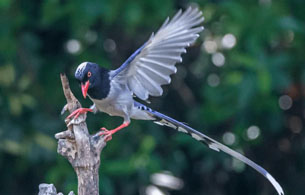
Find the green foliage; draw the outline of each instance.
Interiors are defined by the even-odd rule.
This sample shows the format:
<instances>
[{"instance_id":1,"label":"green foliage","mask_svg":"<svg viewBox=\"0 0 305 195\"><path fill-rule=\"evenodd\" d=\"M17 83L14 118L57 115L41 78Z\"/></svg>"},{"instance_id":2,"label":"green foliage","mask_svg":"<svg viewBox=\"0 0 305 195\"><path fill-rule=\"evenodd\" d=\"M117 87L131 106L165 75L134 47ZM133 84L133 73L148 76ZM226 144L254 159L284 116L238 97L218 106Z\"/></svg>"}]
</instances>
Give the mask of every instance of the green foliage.
<instances>
[{"instance_id":1,"label":"green foliage","mask_svg":"<svg viewBox=\"0 0 305 195\"><path fill-rule=\"evenodd\" d=\"M151 107L182 121L186 121L189 125L242 152L272 173L288 194L304 194L303 184L305 171L304 146L304 99L305 69L304 53L305 35L305 3L300 0L255 0L250 1L234 0L218 1L198 0L193 2L161 0L135 1L127 0L99 1L95 0L85 1L78 0L72 1L53 0L37 1L19 1L1 0L0 5L1 26L0 31L0 165L0 194L33 194L38 192L38 184L43 182L54 183L60 191L67 192L78 189L76 177L68 162L56 153L56 142L54 134L65 129L64 118L59 114L65 102L58 73L66 72L69 76L72 89L82 102L83 106L89 106L91 101L83 100L77 83L73 78L75 68L83 61L92 61L109 68L117 67L155 32L168 15L172 16L180 8L185 8L190 4L196 4L203 12L205 30L196 44L189 49L182 64L178 64L178 74L173 76L172 85L164 87L166 93L163 97L151 99ZM132 121L131 126L116 135L103 152L101 161L100 182L101 194L144 194L146 187L152 184L151 174L167 171L183 180L185 186L180 190L171 190L170 194L276 194L270 184L257 173L231 160L228 156L211 151L187 136L145 121ZM115 127L121 123L121 119L100 113L96 115L88 114L88 125L92 134L102 126L109 128ZM236 42L228 47L223 43L226 34L232 42L232 34ZM228 142L226 135L234 135L233 143ZM259 133L255 138L252 130L259 127Z\"/></svg>"}]
</instances>

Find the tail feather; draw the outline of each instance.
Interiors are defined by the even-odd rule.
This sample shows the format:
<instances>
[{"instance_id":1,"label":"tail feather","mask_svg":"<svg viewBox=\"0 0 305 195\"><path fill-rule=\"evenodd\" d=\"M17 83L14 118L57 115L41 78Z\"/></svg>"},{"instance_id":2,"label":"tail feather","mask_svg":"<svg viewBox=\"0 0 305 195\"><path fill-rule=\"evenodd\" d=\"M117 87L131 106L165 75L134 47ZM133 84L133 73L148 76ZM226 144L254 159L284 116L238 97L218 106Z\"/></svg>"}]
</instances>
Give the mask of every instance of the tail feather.
<instances>
[{"instance_id":1,"label":"tail feather","mask_svg":"<svg viewBox=\"0 0 305 195\"><path fill-rule=\"evenodd\" d=\"M282 188L278 182L274 179L272 175L268 173L265 169L251 160L239 153L220 143L215 140L196 130L190 127L185 124L178 121L167 116L163 114L153 110L147 107L146 111L150 114L157 120L153 121L157 124L164 126L167 126L189 135L193 138L200 142L205 144L206 145L210 148L216 151L222 151L232 156L248 165L253 168L261 174L267 179L268 179L276 190L279 195L284 195L283 189Z\"/></svg>"}]
</instances>

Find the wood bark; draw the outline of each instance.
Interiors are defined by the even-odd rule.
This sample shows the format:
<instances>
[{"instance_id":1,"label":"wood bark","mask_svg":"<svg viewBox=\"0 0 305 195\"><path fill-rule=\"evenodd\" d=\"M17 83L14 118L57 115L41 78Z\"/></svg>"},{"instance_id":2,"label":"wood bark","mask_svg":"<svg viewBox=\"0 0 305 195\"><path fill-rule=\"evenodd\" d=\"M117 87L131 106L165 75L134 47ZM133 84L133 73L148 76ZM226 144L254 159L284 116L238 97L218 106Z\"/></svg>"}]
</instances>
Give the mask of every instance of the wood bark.
<instances>
[{"instance_id":1,"label":"wood bark","mask_svg":"<svg viewBox=\"0 0 305 195\"><path fill-rule=\"evenodd\" d=\"M67 125L67 130L56 134L55 137L58 141L58 145L57 152L68 160L74 169L77 175L78 181L78 195L99 195L99 179L100 155L102 150L106 145L106 137L102 136L94 135L90 135L87 128L86 121L86 114L81 114L79 117L71 120L67 119L65 121ZM75 97L70 89L68 80L65 75L61 74L61 80L65 97L66 97L67 103L64 107L62 113L66 111L72 112L81 107L80 103Z\"/></svg>"}]
</instances>

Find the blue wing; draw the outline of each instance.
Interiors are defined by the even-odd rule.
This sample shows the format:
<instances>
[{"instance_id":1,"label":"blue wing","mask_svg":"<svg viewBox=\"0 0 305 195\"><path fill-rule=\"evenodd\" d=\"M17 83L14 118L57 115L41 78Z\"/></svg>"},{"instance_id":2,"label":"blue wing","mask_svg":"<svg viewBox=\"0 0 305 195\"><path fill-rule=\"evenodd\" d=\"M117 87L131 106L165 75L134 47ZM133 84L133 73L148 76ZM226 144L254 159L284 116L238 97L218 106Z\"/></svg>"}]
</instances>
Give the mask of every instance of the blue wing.
<instances>
[{"instance_id":1,"label":"blue wing","mask_svg":"<svg viewBox=\"0 0 305 195\"><path fill-rule=\"evenodd\" d=\"M203 21L202 12L195 8L189 7L185 12L179 11L171 20L167 19L155 35L153 33L148 41L127 59L122 66L117 69L110 72L111 79L118 81L116 82L126 83L129 89L142 100L146 100L149 95L156 96L161 96L163 92L161 85L168 84L171 82L170 75L176 73L176 69L175 64L178 62L182 62L181 54L186 52L185 48L189 46L200 36L197 34L203 30L203 26L195 27Z\"/></svg>"}]
</instances>

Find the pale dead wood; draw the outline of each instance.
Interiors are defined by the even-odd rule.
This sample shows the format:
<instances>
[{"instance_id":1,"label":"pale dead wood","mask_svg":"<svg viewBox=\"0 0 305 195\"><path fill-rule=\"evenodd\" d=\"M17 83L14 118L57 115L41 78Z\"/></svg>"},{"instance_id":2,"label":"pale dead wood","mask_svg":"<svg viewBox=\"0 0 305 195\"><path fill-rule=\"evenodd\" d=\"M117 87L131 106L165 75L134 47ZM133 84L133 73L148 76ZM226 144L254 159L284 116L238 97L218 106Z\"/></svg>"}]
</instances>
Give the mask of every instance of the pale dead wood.
<instances>
[{"instance_id":1,"label":"pale dead wood","mask_svg":"<svg viewBox=\"0 0 305 195\"><path fill-rule=\"evenodd\" d=\"M68 129L56 134L55 137L58 141L58 145L57 152L66 158L67 158L70 163L74 169L77 175L78 179L78 195L99 195L99 179L100 155L102 150L106 145L105 137L101 136L94 135L90 135L87 128L86 119L86 114L81 114L78 118L71 120L65 120ZM67 77L63 74L60 75L64 94L66 98L67 102L63 109L62 114L66 111L72 112L81 107L80 103L75 97L70 88L69 83ZM46 195L42 193L41 195Z\"/></svg>"}]
</instances>

